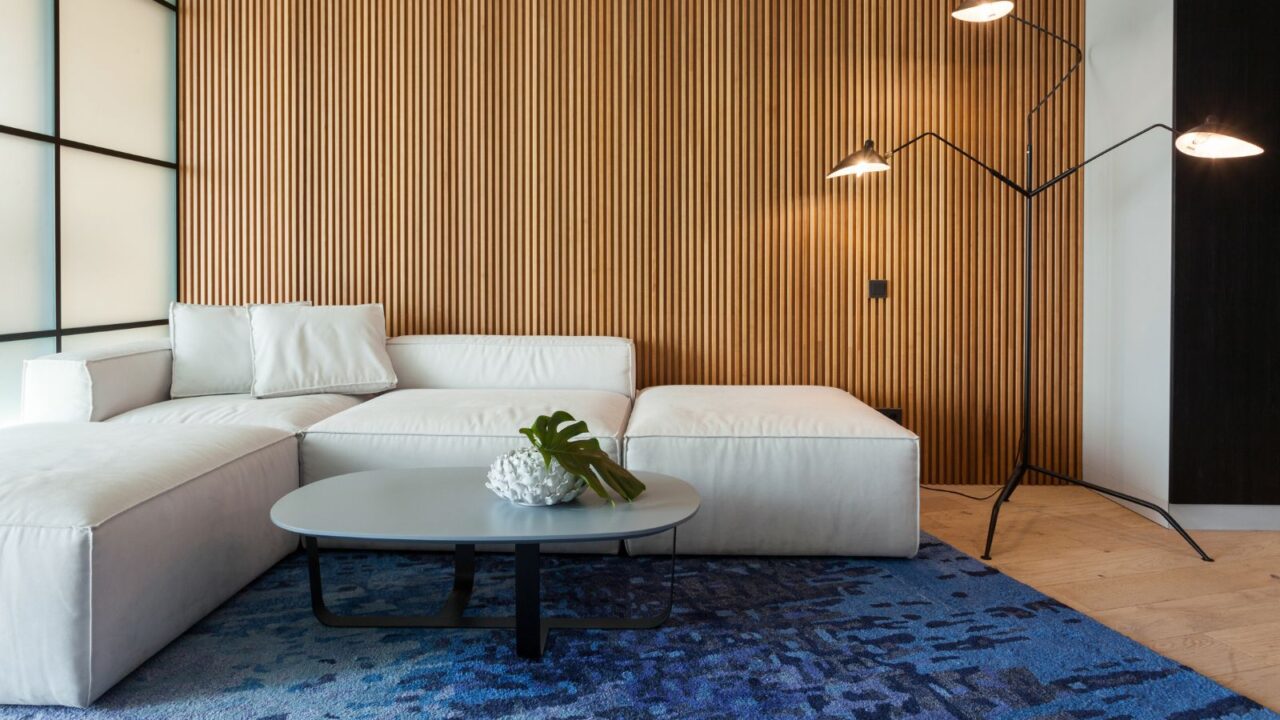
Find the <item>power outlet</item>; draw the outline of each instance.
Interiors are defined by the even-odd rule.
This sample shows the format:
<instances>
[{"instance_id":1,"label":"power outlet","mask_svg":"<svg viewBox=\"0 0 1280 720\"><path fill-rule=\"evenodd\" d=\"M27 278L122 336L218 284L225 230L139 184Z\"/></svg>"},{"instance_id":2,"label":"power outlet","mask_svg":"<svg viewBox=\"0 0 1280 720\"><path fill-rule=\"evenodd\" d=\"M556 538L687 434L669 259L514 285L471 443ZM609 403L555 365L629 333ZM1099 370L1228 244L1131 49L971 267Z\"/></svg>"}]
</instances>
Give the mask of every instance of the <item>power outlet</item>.
<instances>
[{"instance_id":1,"label":"power outlet","mask_svg":"<svg viewBox=\"0 0 1280 720\"><path fill-rule=\"evenodd\" d=\"M896 423L902 426L903 420L903 412L901 408L878 408L878 411Z\"/></svg>"},{"instance_id":2,"label":"power outlet","mask_svg":"<svg viewBox=\"0 0 1280 720\"><path fill-rule=\"evenodd\" d=\"M868 291L870 299L882 299L887 298L888 292L888 287L887 280L881 279L873 279L869 281Z\"/></svg>"}]
</instances>

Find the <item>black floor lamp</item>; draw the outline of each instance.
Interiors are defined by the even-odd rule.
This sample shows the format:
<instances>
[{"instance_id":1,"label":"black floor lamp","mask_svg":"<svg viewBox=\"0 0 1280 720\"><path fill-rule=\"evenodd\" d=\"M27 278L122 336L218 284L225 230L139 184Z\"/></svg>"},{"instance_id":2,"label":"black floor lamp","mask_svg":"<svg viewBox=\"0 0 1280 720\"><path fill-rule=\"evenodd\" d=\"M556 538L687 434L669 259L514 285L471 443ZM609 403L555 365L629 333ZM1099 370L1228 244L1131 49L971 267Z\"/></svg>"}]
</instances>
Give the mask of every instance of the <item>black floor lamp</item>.
<instances>
[{"instance_id":1,"label":"black floor lamp","mask_svg":"<svg viewBox=\"0 0 1280 720\"><path fill-rule=\"evenodd\" d=\"M828 175L828 179L849 175L859 176L889 170L888 158L923 139L932 138L979 166L1002 184L1024 199L1023 318L1021 432L1014 467L992 509L983 559L989 558L1000 509L1029 472L1036 472L1144 507L1159 513L1206 562L1212 560L1168 512L1154 503L1050 470L1034 463L1031 457L1031 403L1033 238L1032 223L1033 201L1037 196L1073 175L1086 165L1149 132L1160 129L1174 133L1173 127L1160 123L1153 124L1052 177L1041 185L1034 185L1031 123L1046 103L1074 74L1084 58L1083 50L1073 42L1041 26L1011 14L1015 4L1010 0L964 0L951 15L959 21L986 23L1006 17L1069 47L1075 54L1074 60L1066 72L1027 114L1025 123L1026 141L1024 182L1020 184L935 132L925 132L899 145L883 157L876 151L874 142L868 138L862 148L842 160ZM1233 136L1212 117L1203 124L1176 136L1175 147L1187 155L1206 158L1232 158L1260 154L1263 149Z\"/></svg>"}]
</instances>

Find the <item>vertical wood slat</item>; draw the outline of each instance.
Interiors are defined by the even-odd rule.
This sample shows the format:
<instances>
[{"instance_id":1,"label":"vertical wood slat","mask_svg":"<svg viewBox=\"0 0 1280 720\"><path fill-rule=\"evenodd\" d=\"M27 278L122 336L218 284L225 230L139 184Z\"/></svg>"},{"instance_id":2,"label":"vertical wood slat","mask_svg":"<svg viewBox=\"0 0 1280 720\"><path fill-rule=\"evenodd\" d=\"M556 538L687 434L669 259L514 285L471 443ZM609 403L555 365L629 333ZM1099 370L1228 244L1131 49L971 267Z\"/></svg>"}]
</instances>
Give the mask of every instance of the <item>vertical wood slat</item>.
<instances>
[{"instance_id":1,"label":"vertical wood slat","mask_svg":"<svg viewBox=\"0 0 1280 720\"><path fill-rule=\"evenodd\" d=\"M181 243L183 300L197 302L384 302L390 333L615 334L636 340L642 383L809 383L839 386L876 406L901 406L923 444L924 481L972 483L1002 481L1016 447L1019 369L1022 207L1015 196L937 144L922 143L895 157L890 174L826 182L826 169L870 136L885 148L932 128L1018 178L1023 174L1022 115L1067 66L1068 52L1014 24L966 25L949 19L949 0L498 0L419 3L408 0L280 0L270 3L188 0L180 4L183 174ZM1080 188L1076 178L1036 200L1035 453L1043 463L1074 474L1080 456ZM1081 156L1083 89L1077 80L1049 107L1036 130L1039 178ZM1083 32L1082 0L1048 0L1019 9L1029 18L1077 39ZM866 283L874 277L890 280L889 300L867 300Z\"/></svg>"}]
</instances>

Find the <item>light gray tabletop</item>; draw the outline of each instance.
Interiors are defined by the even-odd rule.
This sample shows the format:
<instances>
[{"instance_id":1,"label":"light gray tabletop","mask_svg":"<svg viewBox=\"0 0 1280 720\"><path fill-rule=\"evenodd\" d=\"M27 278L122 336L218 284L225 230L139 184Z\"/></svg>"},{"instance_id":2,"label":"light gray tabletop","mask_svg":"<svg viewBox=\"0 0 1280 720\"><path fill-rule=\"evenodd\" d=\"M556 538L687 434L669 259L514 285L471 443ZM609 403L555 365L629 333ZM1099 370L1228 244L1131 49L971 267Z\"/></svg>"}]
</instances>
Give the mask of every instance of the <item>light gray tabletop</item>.
<instances>
[{"instance_id":1,"label":"light gray tabletop","mask_svg":"<svg viewBox=\"0 0 1280 720\"><path fill-rule=\"evenodd\" d=\"M377 470L332 477L298 488L279 500L271 510L271 520L279 527L302 535L331 538L458 543L539 543L622 539L648 535L667 530L691 518L699 509L700 497L691 485L674 477L648 472L634 473L648 488L632 503L619 500L614 508L589 489L573 502L549 507L521 507L497 496L485 486L486 467Z\"/></svg>"}]
</instances>

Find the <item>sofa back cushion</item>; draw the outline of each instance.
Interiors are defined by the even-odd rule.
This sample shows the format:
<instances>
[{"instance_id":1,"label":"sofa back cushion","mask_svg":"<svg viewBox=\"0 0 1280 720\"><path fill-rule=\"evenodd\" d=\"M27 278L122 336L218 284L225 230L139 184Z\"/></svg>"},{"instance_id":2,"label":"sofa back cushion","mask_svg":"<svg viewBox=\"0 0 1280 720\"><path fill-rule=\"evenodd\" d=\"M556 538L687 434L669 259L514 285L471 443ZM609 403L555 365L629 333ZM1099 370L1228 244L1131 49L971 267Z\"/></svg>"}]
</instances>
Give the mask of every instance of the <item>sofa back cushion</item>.
<instances>
[{"instance_id":1,"label":"sofa back cushion","mask_svg":"<svg viewBox=\"0 0 1280 720\"><path fill-rule=\"evenodd\" d=\"M384 313L382 304L330 306L275 305L250 307L250 317L254 376L252 395L262 398L325 393L352 394L356 395L377 393L396 387L397 378L385 349L386 342Z\"/></svg>"},{"instance_id":2,"label":"sofa back cushion","mask_svg":"<svg viewBox=\"0 0 1280 720\"><path fill-rule=\"evenodd\" d=\"M253 385L253 365L249 305L206 305L173 302L170 306L170 335L173 357L171 397L180 398L213 395L250 393ZM289 303L289 305L311 305L309 302Z\"/></svg>"},{"instance_id":3,"label":"sofa back cushion","mask_svg":"<svg viewBox=\"0 0 1280 720\"><path fill-rule=\"evenodd\" d=\"M585 336L414 335L393 338L387 343L387 350L399 380L399 388L432 389L570 389L608 391L635 397L635 365L633 344L628 338Z\"/></svg>"}]
</instances>

